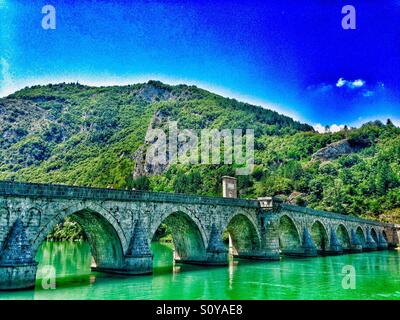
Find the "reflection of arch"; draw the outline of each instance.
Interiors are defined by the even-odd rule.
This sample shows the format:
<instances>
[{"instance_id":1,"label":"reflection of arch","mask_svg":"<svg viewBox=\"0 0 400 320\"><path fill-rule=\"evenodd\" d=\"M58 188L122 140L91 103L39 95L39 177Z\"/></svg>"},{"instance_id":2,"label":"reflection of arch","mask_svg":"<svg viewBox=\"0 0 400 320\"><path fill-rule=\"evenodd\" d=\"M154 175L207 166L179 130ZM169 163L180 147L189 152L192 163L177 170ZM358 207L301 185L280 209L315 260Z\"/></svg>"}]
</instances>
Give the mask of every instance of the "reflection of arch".
<instances>
[{"instance_id":1,"label":"reflection of arch","mask_svg":"<svg viewBox=\"0 0 400 320\"><path fill-rule=\"evenodd\" d=\"M374 228L371 228L370 230L371 236L375 242L376 243L378 243L378 237L377 233Z\"/></svg>"},{"instance_id":2,"label":"reflection of arch","mask_svg":"<svg viewBox=\"0 0 400 320\"><path fill-rule=\"evenodd\" d=\"M337 237L339 241L342 246L344 251L349 250L351 249L351 245L350 236L347 230L343 224L340 224L337 229L336 232Z\"/></svg>"},{"instance_id":3,"label":"reflection of arch","mask_svg":"<svg viewBox=\"0 0 400 320\"><path fill-rule=\"evenodd\" d=\"M168 215L158 226L154 232L153 237L158 227L162 224L166 224L172 236L176 255L176 259L184 261L203 261L206 254L206 249L205 242L199 227L198 226L189 215L181 211L177 211Z\"/></svg>"},{"instance_id":4,"label":"reflection of arch","mask_svg":"<svg viewBox=\"0 0 400 320\"><path fill-rule=\"evenodd\" d=\"M280 219L279 224L279 242L282 253L290 253L294 251L298 251L301 246L300 236L295 224L291 218L287 215L283 215Z\"/></svg>"},{"instance_id":5,"label":"reflection of arch","mask_svg":"<svg viewBox=\"0 0 400 320\"><path fill-rule=\"evenodd\" d=\"M98 268L108 269L121 268L124 262L124 245L126 249L126 240L123 231L112 216L107 211L100 207L96 206L88 208L81 206L73 206L62 212L56 216L40 230L33 242L32 247L34 255L46 237L53 229L56 225L63 222L66 217L70 217L74 221L80 224L87 238L91 248L91 252Z\"/></svg>"},{"instance_id":6,"label":"reflection of arch","mask_svg":"<svg viewBox=\"0 0 400 320\"><path fill-rule=\"evenodd\" d=\"M361 226L357 227L356 231L356 235L363 246L365 243L365 236L363 231L361 227L359 227Z\"/></svg>"},{"instance_id":7,"label":"reflection of arch","mask_svg":"<svg viewBox=\"0 0 400 320\"><path fill-rule=\"evenodd\" d=\"M246 216L242 214L237 214L231 218L226 228L232 240L232 244L235 251L239 255L247 252L256 251L260 248L260 242L256 228L250 219Z\"/></svg>"},{"instance_id":8,"label":"reflection of arch","mask_svg":"<svg viewBox=\"0 0 400 320\"><path fill-rule=\"evenodd\" d=\"M325 228L321 222L317 220L313 224L311 228L311 236L316 247L318 251L322 252L328 249L328 236L326 231Z\"/></svg>"}]
</instances>

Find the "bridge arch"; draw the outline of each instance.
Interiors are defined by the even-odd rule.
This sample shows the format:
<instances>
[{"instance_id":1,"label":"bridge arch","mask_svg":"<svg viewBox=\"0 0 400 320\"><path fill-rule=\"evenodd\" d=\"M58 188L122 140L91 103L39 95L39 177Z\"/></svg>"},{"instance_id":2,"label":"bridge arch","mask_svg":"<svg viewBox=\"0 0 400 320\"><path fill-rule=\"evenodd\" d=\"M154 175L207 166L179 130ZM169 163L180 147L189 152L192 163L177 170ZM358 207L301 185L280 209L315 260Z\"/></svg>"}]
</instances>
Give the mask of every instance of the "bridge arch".
<instances>
[{"instance_id":1,"label":"bridge arch","mask_svg":"<svg viewBox=\"0 0 400 320\"><path fill-rule=\"evenodd\" d=\"M351 244L350 235L348 231L344 225L343 224L339 224L338 228L337 226L336 234L339 241L342 246L344 251L349 251L351 248Z\"/></svg>"},{"instance_id":2,"label":"bridge arch","mask_svg":"<svg viewBox=\"0 0 400 320\"><path fill-rule=\"evenodd\" d=\"M363 246L365 244L366 240L365 235L363 230L359 225L356 230L356 235Z\"/></svg>"},{"instance_id":3,"label":"bridge arch","mask_svg":"<svg viewBox=\"0 0 400 320\"><path fill-rule=\"evenodd\" d=\"M154 239L156 232L162 223L166 225L171 234L175 251L175 259L184 262L191 262L202 261L206 255L206 249L204 233L201 227L190 215L183 211L180 210L174 211L164 217L155 227L151 232L151 239Z\"/></svg>"},{"instance_id":4,"label":"bridge arch","mask_svg":"<svg viewBox=\"0 0 400 320\"><path fill-rule=\"evenodd\" d=\"M387 241L385 242L389 242L387 235L385 230L382 230L382 234L383 238Z\"/></svg>"},{"instance_id":5,"label":"bridge arch","mask_svg":"<svg viewBox=\"0 0 400 320\"><path fill-rule=\"evenodd\" d=\"M291 217L285 214L279 220L279 244L282 254L289 254L298 252L298 251L301 246L301 242L300 233L296 225Z\"/></svg>"},{"instance_id":6,"label":"bridge arch","mask_svg":"<svg viewBox=\"0 0 400 320\"><path fill-rule=\"evenodd\" d=\"M101 207L96 205L88 205L83 204L72 206L62 210L49 221L48 221L44 227L40 229L37 236L33 239L32 244L33 253L36 254L40 246L48 235L54 228L57 224L61 223L68 217L79 224L82 228L91 247L91 253L99 269L117 269L122 267L124 263L124 252L127 247L127 242L124 232L115 219L108 211Z\"/></svg>"},{"instance_id":7,"label":"bridge arch","mask_svg":"<svg viewBox=\"0 0 400 320\"><path fill-rule=\"evenodd\" d=\"M373 228L370 229L371 236L375 242L376 243L378 243L378 235L375 229Z\"/></svg>"},{"instance_id":8,"label":"bridge arch","mask_svg":"<svg viewBox=\"0 0 400 320\"><path fill-rule=\"evenodd\" d=\"M315 245L317 249L320 253L326 251L329 247L329 241L328 234L325 227L324 226L319 220L315 220L312 225L311 228L311 236Z\"/></svg>"},{"instance_id":9,"label":"bridge arch","mask_svg":"<svg viewBox=\"0 0 400 320\"><path fill-rule=\"evenodd\" d=\"M239 255L248 253L256 251L260 249L260 239L257 227L253 221L246 215L241 213L239 213L230 217L230 218L225 229L229 234L232 241L232 245L234 250L234 253Z\"/></svg>"}]
</instances>

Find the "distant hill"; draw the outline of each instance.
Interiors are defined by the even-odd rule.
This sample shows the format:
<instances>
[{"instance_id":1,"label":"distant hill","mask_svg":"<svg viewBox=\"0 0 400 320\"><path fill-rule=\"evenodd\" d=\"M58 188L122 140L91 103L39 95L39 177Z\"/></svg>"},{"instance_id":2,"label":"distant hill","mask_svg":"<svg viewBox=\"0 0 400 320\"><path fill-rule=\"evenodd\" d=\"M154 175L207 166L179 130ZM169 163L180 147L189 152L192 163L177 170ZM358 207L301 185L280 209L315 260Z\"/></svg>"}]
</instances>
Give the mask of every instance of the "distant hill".
<instances>
[{"instance_id":1,"label":"distant hill","mask_svg":"<svg viewBox=\"0 0 400 320\"><path fill-rule=\"evenodd\" d=\"M145 136L149 126L164 126L167 120L177 121L179 128L200 130L204 128L227 129L255 129L256 166L251 176L239 176L240 197L254 197L268 195L277 195L296 204L348 214L362 215L390 220L390 213L400 208L400 130L391 123L371 122L358 129L349 129L336 133L318 134L310 125L300 123L276 112L220 96L193 86L181 85L171 86L155 81L127 86L93 87L76 84L59 84L26 88L0 100L0 179L88 186L123 188L214 195L221 195L221 176L235 174L234 165L174 165L156 168L146 168L140 163L145 151Z\"/></svg>"}]
</instances>

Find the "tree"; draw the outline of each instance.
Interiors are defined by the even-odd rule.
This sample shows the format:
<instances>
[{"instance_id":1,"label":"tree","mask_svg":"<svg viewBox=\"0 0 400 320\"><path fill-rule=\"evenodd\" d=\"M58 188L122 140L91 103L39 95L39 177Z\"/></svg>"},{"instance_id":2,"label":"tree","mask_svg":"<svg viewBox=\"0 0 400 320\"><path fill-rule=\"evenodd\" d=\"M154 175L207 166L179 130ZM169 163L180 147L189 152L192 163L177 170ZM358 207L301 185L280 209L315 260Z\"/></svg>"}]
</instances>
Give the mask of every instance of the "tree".
<instances>
[{"instance_id":1,"label":"tree","mask_svg":"<svg viewBox=\"0 0 400 320\"><path fill-rule=\"evenodd\" d=\"M393 127L394 127L394 125L392 121L390 121L392 120L388 118L386 124L386 126Z\"/></svg>"},{"instance_id":2,"label":"tree","mask_svg":"<svg viewBox=\"0 0 400 320\"><path fill-rule=\"evenodd\" d=\"M303 170L301 164L297 161L291 160L284 165L283 169L283 173L284 177L293 180L297 180L301 178L303 174Z\"/></svg>"},{"instance_id":3,"label":"tree","mask_svg":"<svg viewBox=\"0 0 400 320\"><path fill-rule=\"evenodd\" d=\"M386 161L382 161L378 164L376 178L375 182L376 186L376 190L378 194L382 195L386 194L386 193L390 187L395 187L397 184L397 179L395 175L390 167L389 163Z\"/></svg>"},{"instance_id":4,"label":"tree","mask_svg":"<svg viewBox=\"0 0 400 320\"><path fill-rule=\"evenodd\" d=\"M342 180L340 179L335 179L333 183L332 184L325 188L323 193L324 197L323 203L326 209L330 211L341 213L344 213L344 208L343 203L345 199L344 184Z\"/></svg>"},{"instance_id":5,"label":"tree","mask_svg":"<svg viewBox=\"0 0 400 320\"><path fill-rule=\"evenodd\" d=\"M349 129L347 125L345 125L343 129L346 140L348 137Z\"/></svg>"}]
</instances>

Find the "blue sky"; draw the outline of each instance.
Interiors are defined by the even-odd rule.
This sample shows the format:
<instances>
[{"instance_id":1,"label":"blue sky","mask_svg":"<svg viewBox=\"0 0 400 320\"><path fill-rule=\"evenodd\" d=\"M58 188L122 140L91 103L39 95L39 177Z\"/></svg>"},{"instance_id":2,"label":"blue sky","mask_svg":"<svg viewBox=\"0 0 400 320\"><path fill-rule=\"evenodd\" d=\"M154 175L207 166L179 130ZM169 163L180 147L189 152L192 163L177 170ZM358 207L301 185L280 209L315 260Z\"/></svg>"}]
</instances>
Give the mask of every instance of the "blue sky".
<instances>
[{"instance_id":1,"label":"blue sky","mask_svg":"<svg viewBox=\"0 0 400 320\"><path fill-rule=\"evenodd\" d=\"M392 118L396 123L400 123L400 0L388 1L352 0L351 4L356 8L357 30L344 30L341 26L343 1L306 0L256 1L197 0L187 1L84 1L36 1L0 0L0 97L28 85L74 81L94 85L125 84L157 79L171 84L182 83L194 84L221 94L273 109L314 125L359 125L367 120ZM51 3L56 9L56 30L45 30L41 27L42 7Z\"/></svg>"}]
</instances>

